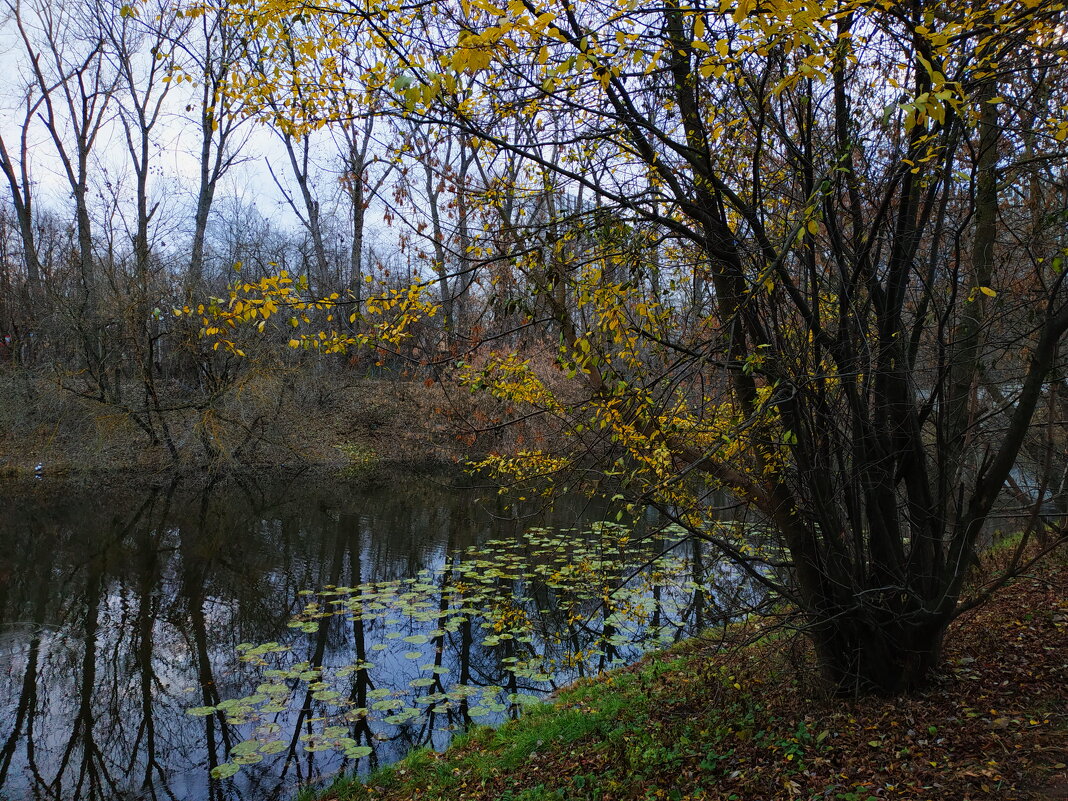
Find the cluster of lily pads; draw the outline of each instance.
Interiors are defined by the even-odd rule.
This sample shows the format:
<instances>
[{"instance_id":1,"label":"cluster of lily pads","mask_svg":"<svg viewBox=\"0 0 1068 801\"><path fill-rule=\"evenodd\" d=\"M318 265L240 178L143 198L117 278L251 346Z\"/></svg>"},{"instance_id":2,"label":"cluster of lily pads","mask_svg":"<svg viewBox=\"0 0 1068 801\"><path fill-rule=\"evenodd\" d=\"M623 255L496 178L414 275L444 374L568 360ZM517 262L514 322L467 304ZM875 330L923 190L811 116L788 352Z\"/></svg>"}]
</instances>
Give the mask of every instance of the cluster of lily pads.
<instances>
[{"instance_id":1,"label":"cluster of lily pads","mask_svg":"<svg viewBox=\"0 0 1068 801\"><path fill-rule=\"evenodd\" d=\"M308 604L289 624L296 634L292 642L239 645L240 659L263 679L252 695L188 710L191 715L217 715L228 724L242 725L249 736L229 749L228 761L212 770L221 779L282 751L335 751L355 761L373 754L375 744L407 728L407 740L430 731L463 728L473 720L491 723L518 712L565 682L632 660L651 644L658 645L681 636L693 600L710 591L693 572L689 561L668 548L673 532L640 539L618 524L600 523L585 531L533 528L514 540L498 539L447 557L441 565L411 577L306 591ZM303 648L312 656L297 660Z\"/></svg>"}]
</instances>

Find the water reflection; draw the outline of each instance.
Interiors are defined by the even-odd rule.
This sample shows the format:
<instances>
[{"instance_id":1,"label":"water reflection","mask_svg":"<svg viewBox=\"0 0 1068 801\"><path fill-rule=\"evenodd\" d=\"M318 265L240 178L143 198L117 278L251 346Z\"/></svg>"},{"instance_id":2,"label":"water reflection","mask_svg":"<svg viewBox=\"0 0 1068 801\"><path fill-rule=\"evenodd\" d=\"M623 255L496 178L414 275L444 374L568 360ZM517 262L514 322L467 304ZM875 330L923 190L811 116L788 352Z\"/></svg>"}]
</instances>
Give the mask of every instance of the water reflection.
<instances>
[{"instance_id":1,"label":"water reflection","mask_svg":"<svg viewBox=\"0 0 1068 801\"><path fill-rule=\"evenodd\" d=\"M205 483L171 480L140 489L35 482L0 487L0 800L172 799L182 801L289 798L296 788L336 771L396 759L415 745L441 746L473 717L485 721L516 713L521 696L583 673L635 655L618 631L627 622L593 602L600 590L575 607L548 578L537 587L507 570L484 574L464 568L455 553L494 538L505 551L535 522L555 530L599 519L606 511L578 501L542 515L516 519L506 513L495 493L456 485L457 478L384 474L372 483L345 484L309 476L230 477ZM686 554L689 588L669 600L655 583L641 592L657 600L641 624L654 633L679 636L679 621L715 618L719 586L738 588L735 576L715 572L696 550ZM497 638L510 629L472 614L478 598L502 598L496 614L524 614L542 627ZM345 614L319 619L305 608L308 590L372 584L376 588L312 597L325 608L337 600ZM291 647L280 655L246 645L271 642ZM210 772L235 768L248 765L230 780L212 780ZM537 663L534 653L551 655L554 663ZM588 660L566 656L586 650Z\"/></svg>"},{"instance_id":2,"label":"water reflection","mask_svg":"<svg viewBox=\"0 0 1068 801\"><path fill-rule=\"evenodd\" d=\"M297 591L365 574L383 578L409 575L440 560L447 548L476 541L509 526L482 511L479 492L458 490L426 477L400 483L390 476L372 486L340 486L302 477L279 477L270 481L230 478L198 487L172 480L141 491L38 483L0 488L0 778L0 796L12 799L271 798L274 787L208 782L208 772L234 740L231 727L184 714L190 704L211 704L244 691L247 677L238 664L236 644L280 637L291 615L303 605Z\"/></svg>"},{"instance_id":3,"label":"water reflection","mask_svg":"<svg viewBox=\"0 0 1068 801\"><path fill-rule=\"evenodd\" d=\"M212 799L281 797L334 764L293 744L293 759L276 762L278 770L247 771L230 783L207 778L241 737L222 715L191 717L184 710L247 694L252 676L238 657L237 644L286 638L288 620L305 605L299 590L412 576L443 563L445 554L484 539L515 534L525 522L495 518L495 495L455 487L431 477L384 477L372 485L345 486L300 476L278 476L269 480L235 477L200 485L171 480L143 489L34 482L0 489L0 799ZM325 626L311 638L308 660L321 665L339 648L366 660L369 646L360 625ZM374 688L355 682L352 701L364 708ZM574 524L582 510L556 511L558 524ZM378 751L386 758L408 746L399 742ZM460 680L470 680L474 666L465 662ZM355 731L366 743L373 733L366 727ZM408 732L401 739L426 739L425 734Z\"/></svg>"}]
</instances>

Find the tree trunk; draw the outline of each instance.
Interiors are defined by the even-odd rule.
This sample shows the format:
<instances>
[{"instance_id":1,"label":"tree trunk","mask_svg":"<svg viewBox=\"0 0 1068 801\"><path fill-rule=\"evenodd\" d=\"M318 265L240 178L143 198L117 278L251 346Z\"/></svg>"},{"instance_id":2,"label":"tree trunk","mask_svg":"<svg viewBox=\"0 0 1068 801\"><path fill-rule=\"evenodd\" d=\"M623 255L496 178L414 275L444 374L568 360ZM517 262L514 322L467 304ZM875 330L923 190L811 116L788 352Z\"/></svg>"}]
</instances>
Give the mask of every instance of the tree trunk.
<instances>
[{"instance_id":1,"label":"tree trunk","mask_svg":"<svg viewBox=\"0 0 1068 801\"><path fill-rule=\"evenodd\" d=\"M834 695L855 696L875 693L890 696L919 689L929 682L932 669L938 664L946 626L944 622L931 621L910 624L905 613L895 610L886 610L877 618L872 614L842 612L843 617L829 616L813 625L811 632L818 668L825 684Z\"/></svg>"},{"instance_id":2,"label":"tree trunk","mask_svg":"<svg viewBox=\"0 0 1068 801\"><path fill-rule=\"evenodd\" d=\"M215 192L218 175L218 170L212 170L212 157L213 115L206 109L202 115L201 126L200 179L197 197L197 204L194 216L194 228L187 282L191 289L199 284L203 276L206 230Z\"/></svg>"}]
</instances>

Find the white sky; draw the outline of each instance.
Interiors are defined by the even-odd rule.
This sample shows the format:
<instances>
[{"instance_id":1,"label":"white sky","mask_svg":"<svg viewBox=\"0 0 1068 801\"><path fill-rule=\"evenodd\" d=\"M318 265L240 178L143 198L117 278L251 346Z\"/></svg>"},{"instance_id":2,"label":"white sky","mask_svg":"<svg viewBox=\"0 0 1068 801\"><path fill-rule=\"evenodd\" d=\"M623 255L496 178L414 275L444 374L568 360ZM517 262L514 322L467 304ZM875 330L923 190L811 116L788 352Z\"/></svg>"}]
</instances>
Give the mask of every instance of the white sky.
<instances>
[{"instance_id":1,"label":"white sky","mask_svg":"<svg viewBox=\"0 0 1068 801\"><path fill-rule=\"evenodd\" d=\"M186 240L192 229L192 217L199 177L199 131L195 119L198 89L188 82L173 86L166 100L166 109L153 134L155 148L150 193L160 206L155 225L173 230L176 221L180 220ZM299 192L290 178L289 158L275 134L259 123L248 121L235 141L244 141L239 160L220 182L216 195L216 204L230 197L252 205L277 229L298 232L302 227L266 168L268 158L277 176L290 184L287 189L299 204ZM17 159L22 115L19 104L29 76L24 49L9 13L0 10L0 75L6 76L0 83L0 129L11 155ZM55 211L61 218L72 217L69 184L47 130L41 122L34 123L28 140L32 178L37 209ZM110 119L95 148L91 172L100 191L108 180L114 185L121 180L132 186L133 177L122 129L116 117L118 107L114 100L109 110ZM320 173L316 188L326 214L338 192L336 150L327 131L315 135L322 144L313 149ZM368 211L366 236L392 238L383 221L381 205L373 202ZM11 203L6 180L0 186L3 203ZM187 104L192 104L192 113L185 112Z\"/></svg>"}]
</instances>

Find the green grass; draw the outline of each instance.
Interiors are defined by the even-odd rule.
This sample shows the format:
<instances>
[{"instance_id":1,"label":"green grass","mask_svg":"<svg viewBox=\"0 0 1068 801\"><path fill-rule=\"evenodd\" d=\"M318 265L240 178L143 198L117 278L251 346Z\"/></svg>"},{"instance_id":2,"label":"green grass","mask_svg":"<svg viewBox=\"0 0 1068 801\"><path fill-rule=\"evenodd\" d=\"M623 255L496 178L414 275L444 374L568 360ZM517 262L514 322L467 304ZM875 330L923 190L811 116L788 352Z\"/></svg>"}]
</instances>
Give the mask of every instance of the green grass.
<instances>
[{"instance_id":1,"label":"green grass","mask_svg":"<svg viewBox=\"0 0 1068 801\"><path fill-rule=\"evenodd\" d=\"M707 768L714 769L720 754L696 752L717 738L734 736L739 726L752 726L755 718L732 685L734 676L711 671L695 682L691 659L668 652L651 658L639 666L576 684L560 693L555 703L532 706L523 716L496 729L481 726L455 739L445 758L421 748L398 763L374 771L361 782L348 776L335 781L321 797L343 801L361 801L387 791L391 798L417 794L426 799L464 798L471 787L502 784L500 801L534 801L538 799L607 799L625 781L632 782L645 773L660 774L680 766L684 759L703 757ZM688 707L695 693L705 697L710 681L738 696L733 703L724 704L711 721L707 715L683 717L666 734L663 723L653 722L654 710L668 703ZM542 784L520 785L527 780L509 779L539 756L557 755L574 764L591 763L591 771L573 771L567 788ZM311 801L314 794L297 800Z\"/></svg>"}]
</instances>

